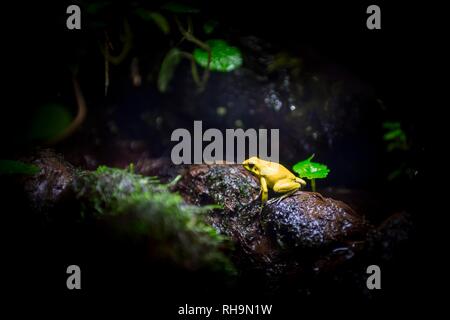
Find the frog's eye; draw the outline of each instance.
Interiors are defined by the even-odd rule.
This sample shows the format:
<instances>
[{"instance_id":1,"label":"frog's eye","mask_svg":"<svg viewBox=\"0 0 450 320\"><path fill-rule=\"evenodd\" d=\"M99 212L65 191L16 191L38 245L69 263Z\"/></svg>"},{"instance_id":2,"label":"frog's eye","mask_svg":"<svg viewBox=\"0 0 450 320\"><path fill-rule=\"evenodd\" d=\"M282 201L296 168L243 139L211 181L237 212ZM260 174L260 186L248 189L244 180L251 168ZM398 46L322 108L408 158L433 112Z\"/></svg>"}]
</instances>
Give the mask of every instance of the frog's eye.
<instances>
[{"instance_id":1,"label":"frog's eye","mask_svg":"<svg viewBox=\"0 0 450 320\"><path fill-rule=\"evenodd\" d=\"M249 163L248 165L251 170L255 165L254 163Z\"/></svg>"}]
</instances>

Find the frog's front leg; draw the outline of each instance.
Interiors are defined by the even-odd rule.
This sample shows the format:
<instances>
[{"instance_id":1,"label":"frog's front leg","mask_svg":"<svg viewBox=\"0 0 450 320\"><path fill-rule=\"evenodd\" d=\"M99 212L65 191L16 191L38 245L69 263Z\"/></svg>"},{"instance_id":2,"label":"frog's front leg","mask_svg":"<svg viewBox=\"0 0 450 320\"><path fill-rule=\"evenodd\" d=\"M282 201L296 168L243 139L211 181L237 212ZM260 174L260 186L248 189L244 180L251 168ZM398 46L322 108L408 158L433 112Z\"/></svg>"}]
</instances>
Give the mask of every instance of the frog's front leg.
<instances>
[{"instance_id":1,"label":"frog's front leg","mask_svg":"<svg viewBox=\"0 0 450 320\"><path fill-rule=\"evenodd\" d=\"M268 199L268 191L267 182L265 178L264 177L260 177L261 193L261 199L262 203L265 203Z\"/></svg>"}]
</instances>

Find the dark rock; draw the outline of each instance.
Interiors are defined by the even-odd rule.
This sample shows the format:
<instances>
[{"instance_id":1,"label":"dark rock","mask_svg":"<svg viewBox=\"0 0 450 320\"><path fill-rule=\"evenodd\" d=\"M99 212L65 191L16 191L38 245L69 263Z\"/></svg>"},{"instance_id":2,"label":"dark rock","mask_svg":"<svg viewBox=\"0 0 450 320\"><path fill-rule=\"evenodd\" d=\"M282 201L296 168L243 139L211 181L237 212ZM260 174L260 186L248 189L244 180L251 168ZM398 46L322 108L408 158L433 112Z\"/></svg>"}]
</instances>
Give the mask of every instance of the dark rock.
<instances>
[{"instance_id":1,"label":"dark rock","mask_svg":"<svg viewBox=\"0 0 450 320\"><path fill-rule=\"evenodd\" d=\"M170 158L160 158L154 159L146 157L141 157L136 161L135 168L136 173L146 176L157 176L159 180L165 182L169 181L173 179L179 174L180 168L172 164Z\"/></svg>"},{"instance_id":2,"label":"dark rock","mask_svg":"<svg viewBox=\"0 0 450 320\"><path fill-rule=\"evenodd\" d=\"M263 211L264 221L267 231L273 235L278 243L283 247L288 246L292 248L322 248L329 245L345 242L351 239L363 236L366 229L365 225L359 216L348 206L342 202L328 198L324 198L321 194L315 193L298 191L293 195L284 199L278 203L274 203L267 205Z\"/></svg>"},{"instance_id":3,"label":"dark rock","mask_svg":"<svg viewBox=\"0 0 450 320\"><path fill-rule=\"evenodd\" d=\"M364 241L368 225L349 207L342 202L326 198L317 193L299 192L278 202L262 206L259 197L259 185L254 177L239 165L193 165L185 169L183 180L178 184L178 189L189 202L201 205L215 203L223 206L223 210L216 210L210 214L210 221L219 231L232 239L238 248L237 263L253 270L258 270L267 275L282 275L290 272L300 274L305 270L311 271L318 268L315 262L320 260L319 269L326 269L339 264L354 256L354 244ZM344 254L344 248L348 249Z\"/></svg>"},{"instance_id":4,"label":"dark rock","mask_svg":"<svg viewBox=\"0 0 450 320\"><path fill-rule=\"evenodd\" d=\"M369 233L367 239L367 248L368 254L379 257L380 261L384 261L384 262L392 260L399 252L402 248L407 246L409 241L416 231L414 228L411 215L406 212L398 212L391 215L376 228Z\"/></svg>"},{"instance_id":5,"label":"dark rock","mask_svg":"<svg viewBox=\"0 0 450 320\"><path fill-rule=\"evenodd\" d=\"M64 160L62 156L49 149L45 149L39 151L26 161L35 165L40 169L37 174L24 178L23 185L26 193L33 207L39 212L46 212L51 209L64 198L68 195L70 188L67 188L73 181L76 170L72 165Z\"/></svg>"},{"instance_id":6,"label":"dark rock","mask_svg":"<svg viewBox=\"0 0 450 320\"><path fill-rule=\"evenodd\" d=\"M179 185L179 187L191 202L196 204L213 203L217 203L223 205L226 212L235 212L244 208L257 198L259 191L259 184L253 176L240 165L193 165L186 167L183 173L184 178Z\"/></svg>"},{"instance_id":7,"label":"dark rock","mask_svg":"<svg viewBox=\"0 0 450 320\"><path fill-rule=\"evenodd\" d=\"M391 260L396 254L398 248L409 239L411 231L409 216L404 214L393 215L377 228L373 227L347 205L343 202L324 197L318 193L299 191L281 200L263 205L260 200L260 188L258 180L240 165L207 165L173 166L161 159L154 161L147 159L138 164L139 171L151 175L163 168L169 178L179 174L183 177L174 187L188 204L201 205L219 204L220 208L209 211L206 216L206 222L214 227L219 233L227 236L234 247L234 251L228 253L245 281L250 281L253 288L256 282L264 290L286 286L307 293L311 290L320 290L320 282L327 288L331 281L337 285L348 282L355 283L355 290L365 289L359 273L371 262ZM91 176L98 184L97 173L76 170L60 156L49 150L44 150L36 154L30 161L41 169L38 175L27 178L24 182L25 189L36 211L45 212L62 203L67 207L73 201L80 201L73 189L78 179L87 175ZM103 197L105 213L120 205L121 199L114 196L115 204ZM105 180L105 187L112 195L116 195L115 186L124 184ZM98 210L98 201L84 201L85 207L91 210ZM64 215L68 214L67 210L55 210Z\"/></svg>"}]
</instances>

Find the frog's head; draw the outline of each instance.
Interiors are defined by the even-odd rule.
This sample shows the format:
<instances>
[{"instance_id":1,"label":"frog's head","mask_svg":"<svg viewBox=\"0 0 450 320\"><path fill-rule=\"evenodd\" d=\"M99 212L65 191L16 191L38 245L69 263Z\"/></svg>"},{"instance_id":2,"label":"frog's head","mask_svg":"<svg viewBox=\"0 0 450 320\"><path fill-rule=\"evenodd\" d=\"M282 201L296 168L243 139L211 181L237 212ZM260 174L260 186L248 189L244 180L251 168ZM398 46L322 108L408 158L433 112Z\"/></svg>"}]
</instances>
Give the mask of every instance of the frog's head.
<instances>
[{"instance_id":1,"label":"frog's head","mask_svg":"<svg viewBox=\"0 0 450 320\"><path fill-rule=\"evenodd\" d=\"M245 169L258 176L260 173L260 160L256 157L251 157L243 162L242 165L243 165Z\"/></svg>"}]
</instances>

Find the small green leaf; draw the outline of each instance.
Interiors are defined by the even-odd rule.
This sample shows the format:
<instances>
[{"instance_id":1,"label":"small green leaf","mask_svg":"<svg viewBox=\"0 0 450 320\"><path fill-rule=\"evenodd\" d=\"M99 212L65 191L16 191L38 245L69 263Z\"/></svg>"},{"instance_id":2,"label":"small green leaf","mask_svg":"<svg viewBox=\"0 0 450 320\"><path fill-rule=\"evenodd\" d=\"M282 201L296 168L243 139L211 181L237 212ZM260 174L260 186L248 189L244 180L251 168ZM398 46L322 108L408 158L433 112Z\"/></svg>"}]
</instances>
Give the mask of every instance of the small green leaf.
<instances>
[{"instance_id":1,"label":"small green leaf","mask_svg":"<svg viewBox=\"0 0 450 320\"><path fill-rule=\"evenodd\" d=\"M168 34L170 31L170 26L167 20L161 13L140 8L135 11L137 15L145 21L151 21L155 23L164 34Z\"/></svg>"},{"instance_id":2,"label":"small green leaf","mask_svg":"<svg viewBox=\"0 0 450 320\"><path fill-rule=\"evenodd\" d=\"M383 128L388 130L383 136L384 141L388 142L387 146L387 151L402 150L407 150L408 148L407 138L406 133L402 130L400 122L383 122Z\"/></svg>"},{"instance_id":3,"label":"small green leaf","mask_svg":"<svg viewBox=\"0 0 450 320\"><path fill-rule=\"evenodd\" d=\"M179 49L173 47L166 55L161 65L160 71L158 77L157 85L160 92L166 92L168 85L172 78L175 70L181 59L181 55Z\"/></svg>"},{"instance_id":4,"label":"small green leaf","mask_svg":"<svg viewBox=\"0 0 450 320\"><path fill-rule=\"evenodd\" d=\"M301 161L297 163L293 166L293 170L302 178L313 179L322 178L326 178L328 174L330 171L326 165L318 163L312 162L311 163L311 159L315 156L313 154L312 156L305 160Z\"/></svg>"},{"instance_id":5,"label":"small green leaf","mask_svg":"<svg viewBox=\"0 0 450 320\"><path fill-rule=\"evenodd\" d=\"M33 118L32 123L30 129L30 138L34 140L45 140L53 138L60 134L69 126L72 121L72 117L70 113L66 107L62 105L58 104L48 104L39 108Z\"/></svg>"},{"instance_id":6,"label":"small green leaf","mask_svg":"<svg viewBox=\"0 0 450 320\"><path fill-rule=\"evenodd\" d=\"M390 131L386 133L383 137L383 138L385 141L392 140L397 138L402 139L403 135L404 137L404 132L400 129L396 129L391 131Z\"/></svg>"},{"instance_id":7,"label":"small green leaf","mask_svg":"<svg viewBox=\"0 0 450 320\"><path fill-rule=\"evenodd\" d=\"M211 55L210 70L215 71L225 72L229 72L238 68L243 64L242 56L240 50L236 47L229 46L226 41L222 40L208 40L207 43L211 50ZM194 50L193 55L196 62L202 67L206 68L208 63L208 52L202 49L198 48Z\"/></svg>"},{"instance_id":8,"label":"small green leaf","mask_svg":"<svg viewBox=\"0 0 450 320\"><path fill-rule=\"evenodd\" d=\"M197 8L191 7L191 6L176 2L170 2L166 4L165 4L162 8L167 10L173 13L198 13L201 11Z\"/></svg>"},{"instance_id":9,"label":"small green leaf","mask_svg":"<svg viewBox=\"0 0 450 320\"><path fill-rule=\"evenodd\" d=\"M39 168L37 166L19 161L13 160L0 160L0 175L7 174L18 174L33 175L39 172Z\"/></svg>"},{"instance_id":10,"label":"small green leaf","mask_svg":"<svg viewBox=\"0 0 450 320\"><path fill-rule=\"evenodd\" d=\"M203 30L205 33L206 34L210 34L214 31L218 24L219 23L215 20L208 20L203 26Z\"/></svg>"},{"instance_id":11,"label":"small green leaf","mask_svg":"<svg viewBox=\"0 0 450 320\"><path fill-rule=\"evenodd\" d=\"M87 6L86 10L88 14L95 14L99 12L110 5L111 3L108 1L98 1L100 2L95 2L91 3Z\"/></svg>"},{"instance_id":12,"label":"small green leaf","mask_svg":"<svg viewBox=\"0 0 450 320\"><path fill-rule=\"evenodd\" d=\"M387 121L383 123L383 128L391 130L400 129L401 125L400 126L400 122L395 122Z\"/></svg>"}]
</instances>

